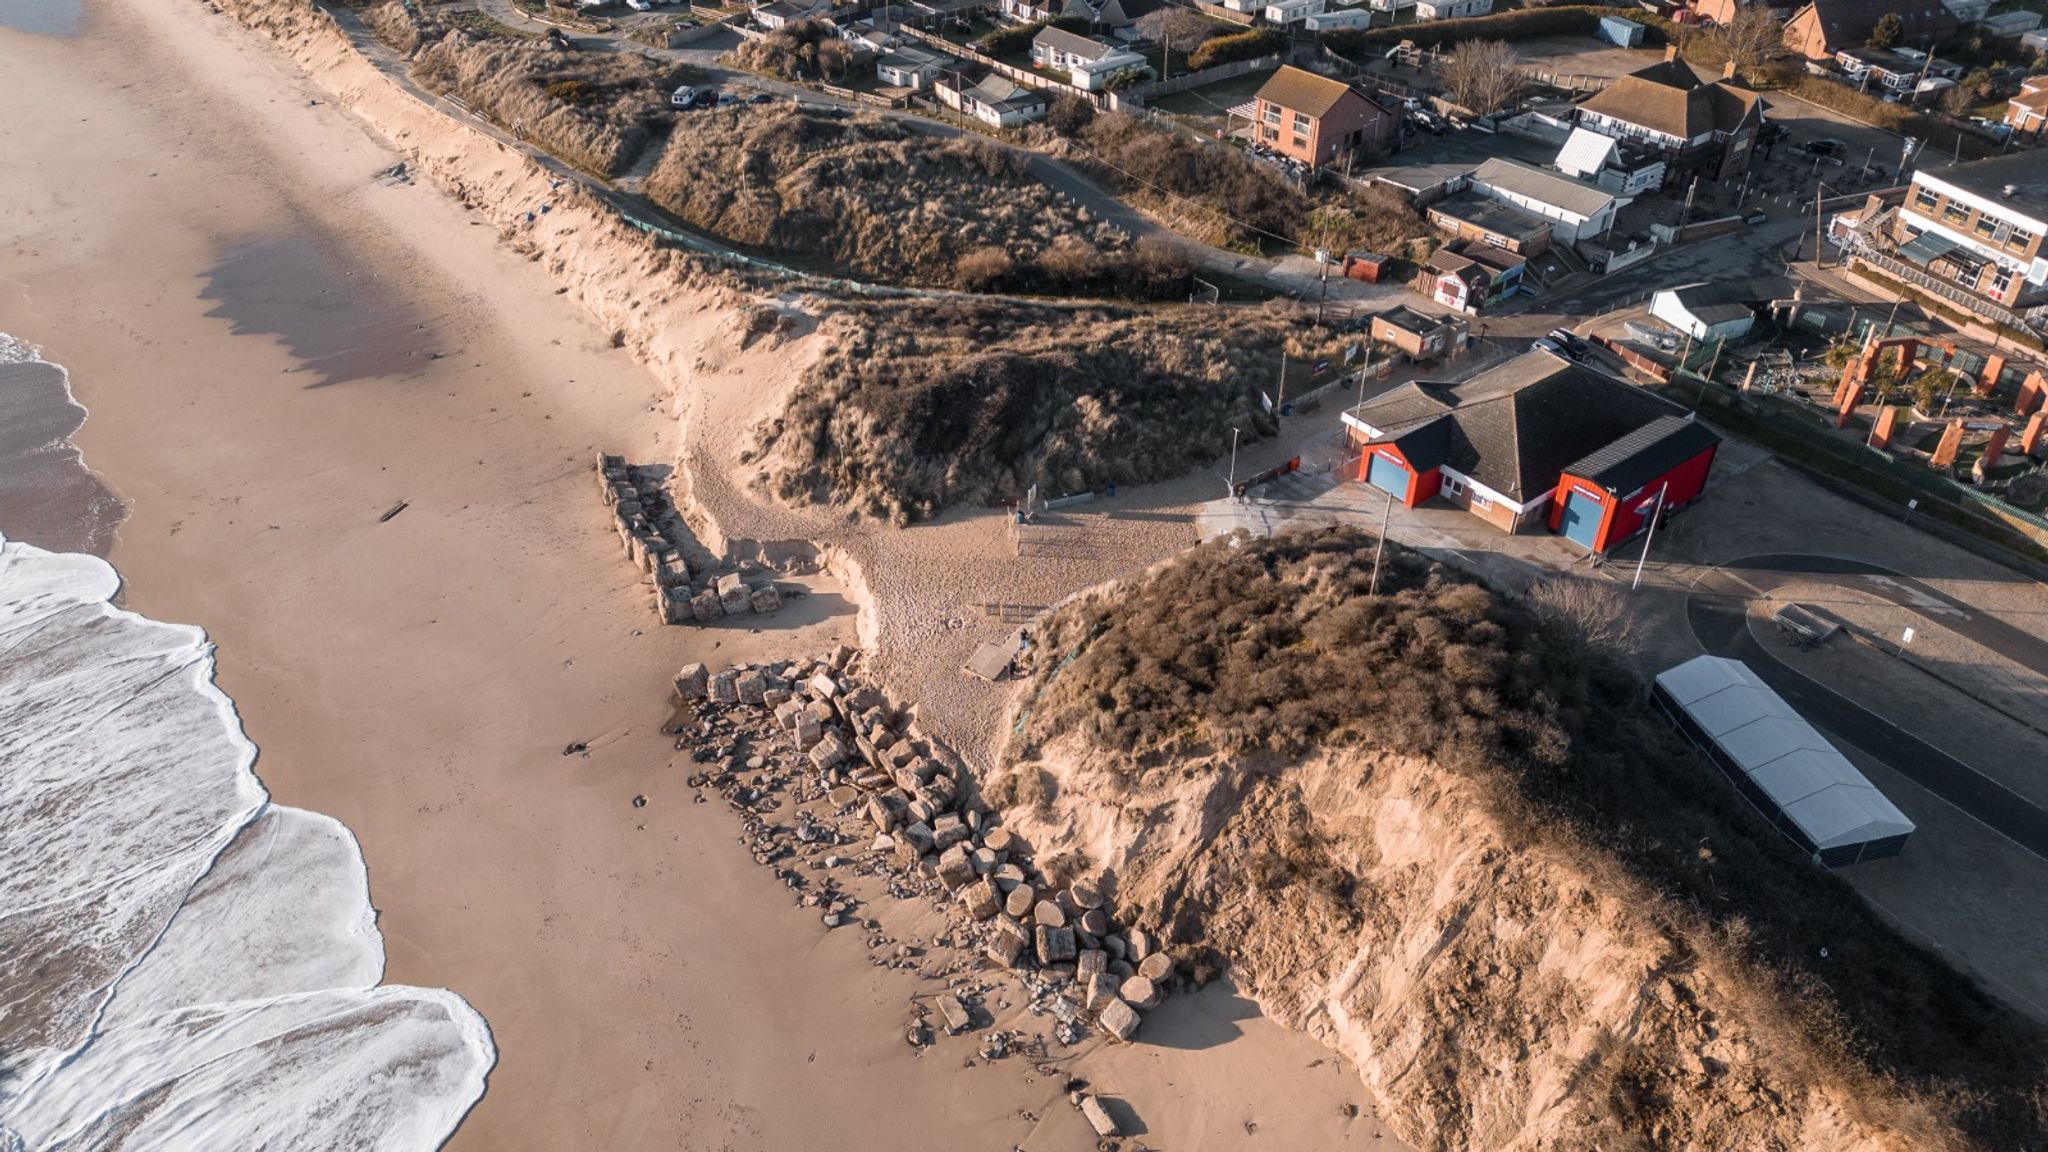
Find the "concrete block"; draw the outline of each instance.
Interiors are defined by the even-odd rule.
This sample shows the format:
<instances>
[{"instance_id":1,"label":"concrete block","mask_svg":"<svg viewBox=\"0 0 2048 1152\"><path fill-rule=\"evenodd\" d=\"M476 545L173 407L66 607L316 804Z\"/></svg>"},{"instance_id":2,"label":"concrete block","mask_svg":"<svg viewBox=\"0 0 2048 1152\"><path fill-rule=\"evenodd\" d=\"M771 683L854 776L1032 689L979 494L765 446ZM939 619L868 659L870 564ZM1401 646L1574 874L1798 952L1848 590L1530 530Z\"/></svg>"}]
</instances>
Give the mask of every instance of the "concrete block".
<instances>
[{"instance_id":1,"label":"concrete block","mask_svg":"<svg viewBox=\"0 0 2048 1152\"><path fill-rule=\"evenodd\" d=\"M938 878L950 890L957 890L973 881L974 874L970 860L963 846L955 845L942 851L939 860Z\"/></svg>"},{"instance_id":2,"label":"concrete block","mask_svg":"<svg viewBox=\"0 0 2048 1152\"><path fill-rule=\"evenodd\" d=\"M707 667L701 663L693 663L684 666L674 679L677 696L684 700L706 699L709 675Z\"/></svg>"},{"instance_id":3,"label":"concrete block","mask_svg":"<svg viewBox=\"0 0 2048 1152\"><path fill-rule=\"evenodd\" d=\"M1118 1040L1127 1042L1134 1038L1140 1023L1140 1018L1136 1010L1120 999L1114 999L1097 1013L1097 1023L1104 1033Z\"/></svg>"},{"instance_id":4,"label":"concrete block","mask_svg":"<svg viewBox=\"0 0 2048 1152\"><path fill-rule=\"evenodd\" d=\"M1075 958L1077 950L1072 929L1039 924L1034 932L1037 955L1042 965L1047 965L1070 962Z\"/></svg>"},{"instance_id":5,"label":"concrete block","mask_svg":"<svg viewBox=\"0 0 2048 1152\"><path fill-rule=\"evenodd\" d=\"M1134 975L1123 981L1119 989L1119 994L1121 998L1135 1007L1148 1010L1157 1006L1162 1000L1157 985L1152 981L1142 976Z\"/></svg>"},{"instance_id":6,"label":"concrete block","mask_svg":"<svg viewBox=\"0 0 2048 1152\"><path fill-rule=\"evenodd\" d=\"M715 703L733 704L739 702L738 683L739 674L736 670L728 669L711 677L709 681L709 699Z\"/></svg>"},{"instance_id":7,"label":"concrete block","mask_svg":"<svg viewBox=\"0 0 2048 1152\"><path fill-rule=\"evenodd\" d=\"M845 760L845 749L836 736L825 735L809 748L808 754L815 767L822 771L836 767Z\"/></svg>"}]
</instances>

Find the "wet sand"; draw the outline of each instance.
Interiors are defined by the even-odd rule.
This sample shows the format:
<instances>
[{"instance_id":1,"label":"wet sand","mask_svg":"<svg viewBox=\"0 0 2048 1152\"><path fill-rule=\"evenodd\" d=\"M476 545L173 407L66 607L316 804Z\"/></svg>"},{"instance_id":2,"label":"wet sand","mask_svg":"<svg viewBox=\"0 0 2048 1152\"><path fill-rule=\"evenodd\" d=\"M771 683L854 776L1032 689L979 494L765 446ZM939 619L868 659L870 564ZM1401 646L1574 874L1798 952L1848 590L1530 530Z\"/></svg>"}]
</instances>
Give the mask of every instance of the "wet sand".
<instances>
[{"instance_id":1,"label":"wet sand","mask_svg":"<svg viewBox=\"0 0 2048 1152\"><path fill-rule=\"evenodd\" d=\"M125 510L84 461L70 439L86 419L86 410L72 399L62 367L32 359L9 363L10 349L0 345L0 534L52 551L106 555ZM26 357L26 348L12 350Z\"/></svg>"},{"instance_id":2,"label":"wet sand","mask_svg":"<svg viewBox=\"0 0 2048 1152\"><path fill-rule=\"evenodd\" d=\"M137 611L204 626L220 646L219 676L262 754L257 769L279 801L335 815L360 837L391 960L386 980L451 988L485 1014L501 1053L487 1093L452 1148L702 1148L1093 1147L1057 1083L1011 1065L965 1067L966 1046L916 1057L900 1031L913 979L871 967L857 935L828 932L740 849L728 813L688 803L672 741L659 733L668 679L681 663L795 655L854 640L851 606L830 585L764 630L656 628L597 502L587 467L599 448L652 462L676 451L655 382L468 211L433 189L375 181L399 157L257 37L186 0L94 0L79 36L58 40L0 28L0 65L21 97L0 128L0 329L43 345L93 413L76 441L132 511L111 553ZM1233 1115L1263 1113L1300 1148L1346 1140L1336 1105L1362 1096L1353 1077L1309 1084L1299 1071L1326 1053L1308 1039L1239 1012L1225 1029L1191 1024L1182 1045L1110 1053L1103 1084L1185 1148L1258 1144ZM307 267L325 268L347 292L296 291Z\"/></svg>"}]
</instances>

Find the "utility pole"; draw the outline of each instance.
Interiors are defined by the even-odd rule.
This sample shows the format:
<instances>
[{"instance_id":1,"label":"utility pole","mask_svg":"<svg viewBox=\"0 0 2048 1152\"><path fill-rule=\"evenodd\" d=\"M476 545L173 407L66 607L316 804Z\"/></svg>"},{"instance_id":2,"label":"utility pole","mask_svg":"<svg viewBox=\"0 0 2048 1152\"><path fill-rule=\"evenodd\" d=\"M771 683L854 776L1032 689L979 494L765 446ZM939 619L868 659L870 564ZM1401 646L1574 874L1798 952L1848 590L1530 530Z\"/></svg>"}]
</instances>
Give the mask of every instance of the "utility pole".
<instances>
[{"instance_id":1,"label":"utility pole","mask_svg":"<svg viewBox=\"0 0 2048 1152\"><path fill-rule=\"evenodd\" d=\"M1320 268L1320 286L1318 308L1316 316L1316 326L1320 329L1323 325L1327 295L1327 287L1330 249L1319 247L1315 253Z\"/></svg>"},{"instance_id":2,"label":"utility pole","mask_svg":"<svg viewBox=\"0 0 2048 1152\"><path fill-rule=\"evenodd\" d=\"M1821 190L1828 186L1819 179L1820 165L1815 163L1815 180L1812 180L1812 264L1817 272L1821 267Z\"/></svg>"},{"instance_id":3,"label":"utility pole","mask_svg":"<svg viewBox=\"0 0 2048 1152\"><path fill-rule=\"evenodd\" d=\"M1648 553L1654 540L1654 535L1669 482L1659 488L1643 550L1639 558L1631 588L1632 592L1639 587Z\"/></svg>"},{"instance_id":4,"label":"utility pole","mask_svg":"<svg viewBox=\"0 0 2048 1152\"><path fill-rule=\"evenodd\" d=\"M1393 499L1390 493L1382 493L1384 501L1382 526L1376 545L1374 563L1369 585L1369 596L1377 596L1377 584L1387 533L1389 529Z\"/></svg>"},{"instance_id":5,"label":"utility pole","mask_svg":"<svg viewBox=\"0 0 2048 1152\"><path fill-rule=\"evenodd\" d=\"M1234 498L1236 494L1234 478L1235 474L1235 468L1240 430L1233 426L1233 435L1229 476L1227 483L1230 497Z\"/></svg>"}]
</instances>

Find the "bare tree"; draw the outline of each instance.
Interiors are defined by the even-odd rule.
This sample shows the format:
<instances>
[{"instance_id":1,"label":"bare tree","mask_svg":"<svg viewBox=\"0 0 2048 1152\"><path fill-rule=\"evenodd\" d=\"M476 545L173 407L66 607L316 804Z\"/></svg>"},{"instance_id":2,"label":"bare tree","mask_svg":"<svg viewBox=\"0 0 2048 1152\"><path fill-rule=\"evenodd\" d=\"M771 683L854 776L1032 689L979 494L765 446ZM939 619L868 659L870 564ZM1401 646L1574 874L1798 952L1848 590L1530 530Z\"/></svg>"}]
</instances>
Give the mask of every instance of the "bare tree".
<instances>
[{"instance_id":1,"label":"bare tree","mask_svg":"<svg viewBox=\"0 0 2048 1152\"><path fill-rule=\"evenodd\" d=\"M1973 90L1960 84L1943 89L1939 98L1940 108L1951 117L1959 119L1967 114L1973 102Z\"/></svg>"},{"instance_id":2,"label":"bare tree","mask_svg":"<svg viewBox=\"0 0 2048 1152\"><path fill-rule=\"evenodd\" d=\"M1742 75L1751 75L1762 65L1782 54L1785 50L1784 25L1763 3L1754 3L1739 9L1733 18L1717 30L1717 35L1729 57Z\"/></svg>"},{"instance_id":3,"label":"bare tree","mask_svg":"<svg viewBox=\"0 0 2048 1152\"><path fill-rule=\"evenodd\" d=\"M1457 44L1441 67L1439 75L1454 102L1479 115L1487 115L1511 106L1527 84L1519 68L1519 57L1513 48L1502 40L1465 40Z\"/></svg>"},{"instance_id":4,"label":"bare tree","mask_svg":"<svg viewBox=\"0 0 2048 1152\"><path fill-rule=\"evenodd\" d=\"M1220 29L1216 22L1190 8L1174 6L1163 6L1137 20L1136 25L1140 32L1153 41L1170 41L1173 46L1183 51L1190 51L1200 42L1216 34Z\"/></svg>"},{"instance_id":5,"label":"bare tree","mask_svg":"<svg viewBox=\"0 0 2048 1152\"><path fill-rule=\"evenodd\" d=\"M1526 602L1552 637L1585 652L1596 651L1626 661L1636 653L1642 641L1638 620L1622 591L1614 584L1582 577L1563 576L1533 585L1526 593Z\"/></svg>"}]
</instances>

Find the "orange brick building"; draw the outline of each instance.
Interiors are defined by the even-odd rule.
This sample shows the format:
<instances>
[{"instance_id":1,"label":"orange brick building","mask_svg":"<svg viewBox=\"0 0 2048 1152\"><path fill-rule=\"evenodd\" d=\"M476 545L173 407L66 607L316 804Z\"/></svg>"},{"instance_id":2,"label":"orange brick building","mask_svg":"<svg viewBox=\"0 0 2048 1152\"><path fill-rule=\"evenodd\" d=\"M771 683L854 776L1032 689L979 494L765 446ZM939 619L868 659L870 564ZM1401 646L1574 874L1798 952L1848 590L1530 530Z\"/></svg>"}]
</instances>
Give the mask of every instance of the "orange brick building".
<instances>
[{"instance_id":1,"label":"orange brick building","mask_svg":"<svg viewBox=\"0 0 2048 1152\"><path fill-rule=\"evenodd\" d=\"M1282 66L1255 95L1254 134L1257 141L1281 154L1306 164L1313 169L1339 162L1358 149L1377 151L1398 131L1395 115L1343 82L1290 66Z\"/></svg>"}]
</instances>

